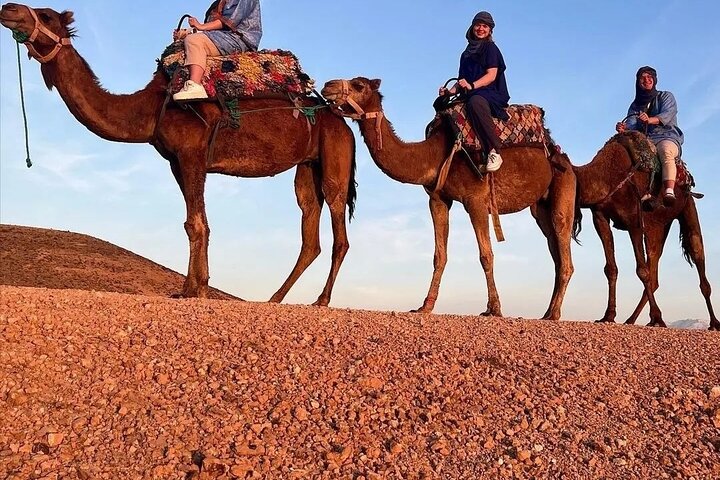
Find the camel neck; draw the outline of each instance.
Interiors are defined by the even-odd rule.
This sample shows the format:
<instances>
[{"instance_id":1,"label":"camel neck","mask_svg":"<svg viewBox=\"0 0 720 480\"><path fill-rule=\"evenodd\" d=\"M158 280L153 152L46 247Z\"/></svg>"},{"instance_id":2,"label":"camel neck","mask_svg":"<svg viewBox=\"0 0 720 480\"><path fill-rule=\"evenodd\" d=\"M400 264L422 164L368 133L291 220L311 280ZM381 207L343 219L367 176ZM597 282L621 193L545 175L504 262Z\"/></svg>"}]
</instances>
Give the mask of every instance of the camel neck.
<instances>
[{"instance_id":1,"label":"camel neck","mask_svg":"<svg viewBox=\"0 0 720 480\"><path fill-rule=\"evenodd\" d=\"M627 175L632 165L631 159L623 146L614 141L605 145L595 156L589 164L574 168L577 180L579 193L578 200L581 207L588 207L601 202L620 184Z\"/></svg>"},{"instance_id":2,"label":"camel neck","mask_svg":"<svg viewBox=\"0 0 720 480\"><path fill-rule=\"evenodd\" d=\"M145 143L150 141L155 128L156 117L164 98L165 91L159 73L146 88L135 93L126 95L114 95L103 89L87 63L72 47L61 49L55 60L41 67L46 83L49 87L55 86L71 113L92 132L107 140L130 143Z\"/></svg>"},{"instance_id":3,"label":"camel neck","mask_svg":"<svg viewBox=\"0 0 720 480\"><path fill-rule=\"evenodd\" d=\"M429 139L421 142L405 143L397 135L388 120L384 116L377 118L360 120L359 125L362 136L374 161L383 172L395 180L404 183L428 186L433 186L437 178L445 148L445 140L442 135L434 135ZM379 137L376 122L380 121L380 132L382 141Z\"/></svg>"}]
</instances>

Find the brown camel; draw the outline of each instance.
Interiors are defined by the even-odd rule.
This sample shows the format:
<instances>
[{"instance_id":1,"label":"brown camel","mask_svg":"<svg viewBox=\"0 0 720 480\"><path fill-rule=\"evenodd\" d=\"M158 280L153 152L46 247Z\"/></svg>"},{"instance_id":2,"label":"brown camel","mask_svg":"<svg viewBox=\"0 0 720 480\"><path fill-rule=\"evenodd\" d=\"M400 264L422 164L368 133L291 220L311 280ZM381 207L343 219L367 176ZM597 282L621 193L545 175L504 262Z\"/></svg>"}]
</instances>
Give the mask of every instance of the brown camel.
<instances>
[{"instance_id":1,"label":"brown camel","mask_svg":"<svg viewBox=\"0 0 720 480\"><path fill-rule=\"evenodd\" d=\"M658 289L658 265L672 222L677 219L680 225L680 234L683 251L688 262L697 266L701 292L705 299L710 317L710 330L720 330L720 323L716 317L710 300L711 288L705 272L705 257L702 235L694 199L684 188L676 188L677 199L673 207L658 207L650 212L643 212L640 199L649 188L650 174L632 168L638 163L640 154L653 155L653 149L646 137L637 131L616 135L606 143L589 164L574 168L578 184L578 208L589 208L593 216L593 223L602 243L606 260L605 273L608 280L608 305L604 315L598 322L614 322L616 315L616 288L618 271L614 253L614 241L610 225L611 220L617 229L628 230L636 260L636 271L645 288L643 295L634 311L625 323L634 324L646 303L650 301L650 326L666 326L653 294Z\"/></svg>"},{"instance_id":2,"label":"brown camel","mask_svg":"<svg viewBox=\"0 0 720 480\"><path fill-rule=\"evenodd\" d=\"M319 226L323 201L329 205L334 239L331 269L325 286L315 304L328 305L337 274L349 246L345 222L346 204L352 214L355 198L355 145L352 131L343 120L328 110L317 110L316 124L309 129L305 118L296 119L288 107L290 101L279 99L242 99L240 110L266 109L263 113L244 115L239 129L222 129L215 142L211 160L206 162L213 127L222 119L222 108L212 103L197 104L196 110L203 119L172 103L161 117L160 112L166 97L168 80L159 68L146 88L129 95L112 95L102 88L86 62L71 45L73 14L69 10L59 14L50 8L34 9L23 5L5 4L0 11L0 24L12 30L30 36L27 46L32 55L42 63L41 72L48 88L56 87L72 114L93 133L111 141L152 144L168 162L186 203L187 219L185 226L190 246L188 271L182 294L188 297L206 297L208 290L208 253L209 231L204 199L205 180L208 172L244 177L273 176L297 166L295 188L298 204L302 212L302 245L296 265L280 289L272 296L271 301L280 302L298 278L320 253Z\"/></svg>"},{"instance_id":3,"label":"brown camel","mask_svg":"<svg viewBox=\"0 0 720 480\"><path fill-rule=\"evenodd\" d=\"M334 80L326 83L322 91L324 96L346 112L359 108L367 113L358 120L361 133L375 162L382 171L397 181L424 186L429 195L429 205L435 232L434 272L427 296L418 311L431 312L435 305L443 272L447 261L447 244L449 224L449 209L454 201L460 201L469 215L478 241L481 263L487 280L488 302L484 315L502 316L501 306L493 275L493 258L488 221L491 205L491 197L488 176L481 179L471 170L466 161L458 159L452 163L445 184L438 192L434 192L439 170L450 150L453 140L443 128L435 129L424 142L406 143L399 139L382 112L382 97L379 91L380 81L360 77L352 80ZM545 234L555 263L555 283L551 302L543 318L559 320L564 295L573 270L570 247L573 224L576 181L569 162L562 168L554 168L544 148L512 147L502 150L504 166L494 174L495 193L499 214L514 213L529 207L538 224Z\"/></svg>"}]
</instances>

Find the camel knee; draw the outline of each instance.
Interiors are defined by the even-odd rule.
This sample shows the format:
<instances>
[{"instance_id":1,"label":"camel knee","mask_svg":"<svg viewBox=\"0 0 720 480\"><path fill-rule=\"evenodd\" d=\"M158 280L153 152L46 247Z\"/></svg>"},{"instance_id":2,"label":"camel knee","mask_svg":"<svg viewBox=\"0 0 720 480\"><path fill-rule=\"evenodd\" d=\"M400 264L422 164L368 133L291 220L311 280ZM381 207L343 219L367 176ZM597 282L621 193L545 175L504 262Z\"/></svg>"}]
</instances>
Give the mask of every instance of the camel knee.
<instances>
[{"instance_id":1,"label":"camel knee","mask_svg":"<svg viewBox=\"0 0 720 480\"><path fill-rule=\"evenodd\" d=\"M636 269L636 273L638 277L643 283L647 283L649 280L649 272L647 268L648 267L639 267Z\"/></svg>"},{"instance_id":2,"label":"camel knee","mask_svg":"<svg viewBox=\"0 0 720 480\"><path fill-rule=\"evenodd\" d=\"M333 254L337 259L337 257L342 258L346 255L349 250L349 242L347 241L340 241L333 245Z\"/></svg>"},{"instance_id":3,"label":"camel knee","mask_svg":"<svg viewBox=\"0 0 720 480\"><path fill-rule=\"evenodd\" d=\"M192 242L204 239L209 237L210 230L208 225L199 218L190 219L184 223L184 227L188 236L189 240Z\"/></svg>"},{"instance_id":4,"label":"camel knee","mask_svg":"<svg viewBox=\"0 0 720 480\"><path fill-rule=\"evenodd\" d=\"M435 269L442 268L446 267L447 259L447 255L443 254L436 254L434 255L433 264Z\"/></svg>"},{"instance_id":5,"label":"camel knee","mask_svg":"<svg viewBox=\"0 0 720 480\"><path fill-rule=\"evenodd\" d=\"M616 279L618 275L618 270L617 265L613 264L606 264L604 271L605 274L608 279Z\"/></svg>"},{"instance_id":6,"label":"camel knee","mask_svg":"<svg viewBox=\"0 0 720 480\"><path fill-rule=\"evenodd\" d=\"M705 298L709 298L711 295L711 286L708 280L706 279L702 279L700 285L700 289L702 294Z\"/></svg>"}]
</instances>

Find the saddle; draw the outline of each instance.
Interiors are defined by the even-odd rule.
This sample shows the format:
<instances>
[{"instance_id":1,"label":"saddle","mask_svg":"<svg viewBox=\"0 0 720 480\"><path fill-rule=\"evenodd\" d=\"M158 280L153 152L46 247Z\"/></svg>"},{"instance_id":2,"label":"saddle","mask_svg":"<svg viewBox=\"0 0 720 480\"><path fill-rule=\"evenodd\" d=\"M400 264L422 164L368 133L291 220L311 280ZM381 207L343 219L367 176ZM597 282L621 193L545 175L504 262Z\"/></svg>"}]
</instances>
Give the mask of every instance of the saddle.
<instances>
[{"instance_id":1,"label":"saddle","mask_svg":"<svg viewBox=\"0 0 720 480\"><path fill-rule=\"evenodd\" d=\"M302 71L298 59L292 52L281 50L262 50L255 52L240 52L225 56L208 57L206 70L202 83L209 97L214 98L221 97L227 99L241 98L269 94L310 95L314 88L314 81ZM188 69L184 68L185 58L184 45L182 41L176 41L167 47L157 62L172 82L172 93L178 92L189 77Z\"/></svg>"},{"instance_id":2,"label":"saddle","mask_svg":"<svg viewBox=\"0 0 720 480\"><path fill-rule=\"evenodd\" d=\"M536 105L526 104L510 105L506 110L509 118L506 122L493 117L496 132L504 147L531 147L546 148L552 143L549 134L544 125L544 110ZM467 151L475 152L482 150L482 143L475 132L466 113L465 102L454 102L444 105L440 104L436 101L435 106L438 111L435 118L426 130L426 137L444 124L445 128L449 128L455 138L460 138L463 146Z\"/></svg>"}]
</instances>

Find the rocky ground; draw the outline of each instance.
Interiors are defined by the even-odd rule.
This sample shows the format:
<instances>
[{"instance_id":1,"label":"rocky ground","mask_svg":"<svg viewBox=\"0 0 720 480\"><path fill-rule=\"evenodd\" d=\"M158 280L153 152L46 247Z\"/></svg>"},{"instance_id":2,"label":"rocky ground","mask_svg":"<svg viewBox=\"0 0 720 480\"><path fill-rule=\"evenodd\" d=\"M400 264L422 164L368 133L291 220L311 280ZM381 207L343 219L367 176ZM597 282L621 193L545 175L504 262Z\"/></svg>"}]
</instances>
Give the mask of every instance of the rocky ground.
<instances>
[{"instance_id":1,"label":"rocky ground","mask_svg":"<svg viewBox=\"0 0 720 480\"><path fill-rule=\"evenodd\" d=\"M155 286L141 284L144 278L155 278L157 265L139 260L132 280L136 294L102 292L108 284L121 291L115 278L127 265L129 252L107 245L106 251L75 256L81 265L89 254L97 269L90 279L75 270L75 289L13 281L15 276L42 278L42 274L19 272L18 264L30 269L22 244L8 255L6 229L0 229L2 282L0 296L0 478L29 479L442 478L536 478L561 479L673 478L720 479L720 335L716 332L671 330L579 323L397 313L251 303L231 300L171 300ZM51 244L66 247L61 231L48 233L60 236L47 243L44 269L62 277L48 259L59 258ZM105 262L118 268L108 272Z\"/></svg>"}]
</instances>

